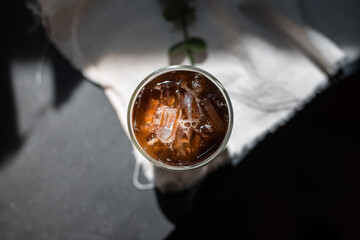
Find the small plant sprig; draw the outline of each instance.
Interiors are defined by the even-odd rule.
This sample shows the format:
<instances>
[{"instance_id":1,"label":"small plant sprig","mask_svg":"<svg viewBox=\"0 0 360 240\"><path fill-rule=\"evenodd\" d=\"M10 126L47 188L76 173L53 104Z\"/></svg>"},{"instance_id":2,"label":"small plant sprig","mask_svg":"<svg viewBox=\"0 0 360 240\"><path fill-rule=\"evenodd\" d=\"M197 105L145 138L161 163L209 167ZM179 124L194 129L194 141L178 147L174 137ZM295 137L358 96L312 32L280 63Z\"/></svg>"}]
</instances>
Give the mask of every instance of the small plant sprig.
<instances>
[{"instance_id":1,"label":"small plant sprig","mask_svg":"<svg viewBox=\"0 0 360 240\"><path fill-rule=\"evenodd\" d=\"M181 27L184 39L181 41L171 46L169 50L169 55L170 59L176 55L185 52L184 56L187 54L189 58L191 65L195 65L194 53L206 53L206 42L202 39L198 37L189 37L188 31L187 26L188 28L188 21L190 17L194 17L195 13L195 9L189 6L188 2L185 0L178 0L176 1L169 1L169 3L164 10L163 13L164 18L168 21L171 21L175 23L179 23Z\"/></svg>"}]
</instances>

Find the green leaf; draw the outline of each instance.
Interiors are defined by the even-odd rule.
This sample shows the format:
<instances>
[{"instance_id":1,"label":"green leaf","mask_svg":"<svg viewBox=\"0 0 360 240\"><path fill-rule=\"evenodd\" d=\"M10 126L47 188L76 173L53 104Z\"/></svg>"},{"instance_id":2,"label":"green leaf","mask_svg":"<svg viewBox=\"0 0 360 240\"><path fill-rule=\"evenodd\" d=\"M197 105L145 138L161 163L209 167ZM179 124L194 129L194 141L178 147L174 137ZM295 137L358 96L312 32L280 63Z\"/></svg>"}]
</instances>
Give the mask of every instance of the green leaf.
<instances>
[{"instance_id":1,"label":"green leaf","mask_svg":"<svg viewBox=\"0 0 360 240\"><path fill-rule=\"evenodd\" d=\"M203 39L195 37L191 37L193 38L189 38L186 42L187 48L193 51L206 51L207 46L205 41Z\"/></svg>"},{"instance_id":2,"label":"green leaf","mask_svg":"<svg viewBox=\"0 0 360 240\"><path fill-rule=\"evenodd\" d=\"M180 42L179 42L171 46L171 48L169 50L169 55L172 56L181 51L182 51L186 50L187 46L187 42L186 41L182 41Z\"/></svg>"}]
</instances>

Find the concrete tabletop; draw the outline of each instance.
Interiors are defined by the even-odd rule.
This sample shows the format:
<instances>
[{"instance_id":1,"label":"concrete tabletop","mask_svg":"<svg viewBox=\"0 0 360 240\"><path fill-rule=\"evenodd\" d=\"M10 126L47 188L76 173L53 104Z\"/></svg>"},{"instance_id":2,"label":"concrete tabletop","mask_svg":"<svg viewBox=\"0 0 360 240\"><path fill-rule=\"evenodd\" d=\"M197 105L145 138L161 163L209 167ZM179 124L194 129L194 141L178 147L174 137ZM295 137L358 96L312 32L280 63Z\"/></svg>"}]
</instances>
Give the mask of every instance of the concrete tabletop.
<instances>
[{"instance_id":1,"label":"concrete tabletop","mask_svg":"<svg viewBox=\"0 0 360 240\"><path fill-rule=\"evenodd\" d=\"M359 239L358 226L360 222L359 159L360 114L358 104L359 72L336 83L311 102L288 123L277 131L269 135L237 166L224 172L221 178L213 179L200 191L191 191L177 195L162 195L156 190L140 191L133 186L134 157L131 152L131 144L124 132L111 105L100 88L88 81L67 62L46 38L44 33L21 1L2 1L1 6L1 24L3 32L1 39L1 78L0 97L1 101L0 202L0 239L26 239L30 240L61 239L180 239L195 237L238 237L242 239ZM178 222L172 213L191 209L185 218ZM191 205L194 198L197 202L190 208L183 207L184 203Z\"/></svg>"}]
</instances>

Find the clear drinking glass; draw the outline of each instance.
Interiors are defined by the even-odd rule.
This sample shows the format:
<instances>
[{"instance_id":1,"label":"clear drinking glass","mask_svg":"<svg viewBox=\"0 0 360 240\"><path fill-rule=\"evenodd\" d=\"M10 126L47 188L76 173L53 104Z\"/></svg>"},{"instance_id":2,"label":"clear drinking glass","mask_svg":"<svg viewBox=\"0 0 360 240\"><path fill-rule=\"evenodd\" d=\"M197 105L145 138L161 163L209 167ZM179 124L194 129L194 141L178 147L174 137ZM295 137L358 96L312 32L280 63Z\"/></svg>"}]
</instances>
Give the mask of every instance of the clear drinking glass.
<instances>
[{"instance_id":1,"label":"clear drinking glass","mask_svg":"<svg viewBox=\"0 0 360 240\"><path fill-rule=\"evenodd\" d=\"M129 103L127 119L128 123L128 129L130 137L132 142L140 153L147 159L156 166L164 169L178 171L189 170L193 169L198 168L207 164L217 157L225 148L231 134L232 129L233 125L233 111L231 102L229 97L226 91L220 82L213 76L209 73L199 68L193 66L181 65L174 65L165 67L155 71L146 77L138 86L133 93ZM221 143L213 153L200 162L195 163L191 165L184 165L180 166L168 164L164 162L158 160L150 156L143 148L140 144L135 135L134 128L134 119L133 112L135 103L144 87L158 77L166 73L173 72L177 72L182 71L197 73L207 78L210 82L214 84L219 91L226 102L226 105L228 113L228 125L225 134Z\"/></svg>"}]
</instances>

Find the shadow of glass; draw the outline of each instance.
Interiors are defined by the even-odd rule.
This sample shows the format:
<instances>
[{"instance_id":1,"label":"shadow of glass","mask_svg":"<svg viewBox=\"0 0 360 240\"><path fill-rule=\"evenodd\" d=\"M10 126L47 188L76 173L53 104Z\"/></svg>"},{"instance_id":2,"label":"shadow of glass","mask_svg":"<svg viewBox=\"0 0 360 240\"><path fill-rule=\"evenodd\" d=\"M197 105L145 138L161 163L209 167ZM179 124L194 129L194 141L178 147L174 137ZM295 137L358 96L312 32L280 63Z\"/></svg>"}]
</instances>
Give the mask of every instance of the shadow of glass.
<instances>
[{"instance_id":1,"label":"shadow of glass","mask_svg":"<svg viewBox=\"0 0 360 240\"><path fill-rule=\"evenodd\" d=\"M168 220L175 224L181 223L202 200L206 198L209 192L229 172L232 167L227 149L225 149L217 158L206 167L210 167L211 164L213 169L199 169L183 172L172 172L160 169L155 169L155 183L157 182L157 178L162 177L162 189L156 186L155 190L158 203L161 210ZM193 183L190 187L180 187L183 185L181 181L187 182L195 175L203 174L204 176L199 180L194 179ZM156 176L161 175L163 176Z\"/></svg>"}]
</instances>

